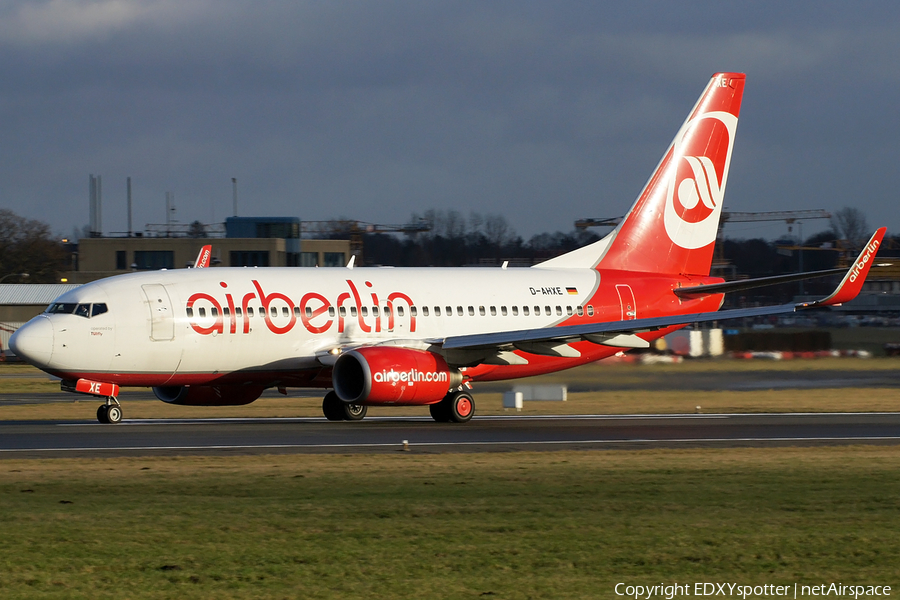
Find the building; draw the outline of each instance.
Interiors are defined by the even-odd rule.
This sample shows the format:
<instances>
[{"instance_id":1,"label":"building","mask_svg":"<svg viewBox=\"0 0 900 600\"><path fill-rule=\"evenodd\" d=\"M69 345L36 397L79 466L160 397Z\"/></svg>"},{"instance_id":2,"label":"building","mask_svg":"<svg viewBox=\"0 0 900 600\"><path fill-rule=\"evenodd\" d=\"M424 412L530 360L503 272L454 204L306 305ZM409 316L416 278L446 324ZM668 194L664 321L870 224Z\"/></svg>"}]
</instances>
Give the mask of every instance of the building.
<instances>
[{"instance_id":1,"label":"building","mask_svg":"<svg viewBox=\"0 0 900 600\"><path fill-rule=\"evenodd\" d=\"M179 231L173 235L85 238L78 242L78 260L72 263L78 266L66 277L70 283L84 283L105 277L133 271L180 268L192 265L202 247L207 244L212 244L212 266L309 267L345 266L351 257L349 240L300 239L300 220L295 217L229 217L225 224L225 238L189 237Z\"/></svg>"}]
</instances>

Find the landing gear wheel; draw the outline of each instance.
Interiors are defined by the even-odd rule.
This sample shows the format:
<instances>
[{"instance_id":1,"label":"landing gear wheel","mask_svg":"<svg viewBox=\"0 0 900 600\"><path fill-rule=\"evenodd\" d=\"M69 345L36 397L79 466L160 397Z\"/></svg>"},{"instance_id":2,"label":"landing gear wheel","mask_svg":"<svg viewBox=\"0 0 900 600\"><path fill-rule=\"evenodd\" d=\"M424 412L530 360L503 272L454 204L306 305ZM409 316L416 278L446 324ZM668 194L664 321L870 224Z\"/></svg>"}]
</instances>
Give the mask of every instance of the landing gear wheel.
<instances>
[{"instance_id":1,"label":"landing gear wheel","mask_svg":"<svg viewBox=\"0 0 900 600\"><path fill-rule=\"evenodd\" d=\"M444 400L437 403L429 405L430 414L436 422L450 422L450 417L446 404Z\"/></svg>"},{"instance_id":2,"label":"landing gear wheel","mask_svg":"<svg viewBox=\"0 0 900 600\"><path fill-rule=\"evenodd\" d=\"M122 416L122 412L121 408L117 405L108 405L107 407L106 414L107 422L111 424L116 424L121 422Z\"/></svg>"},{"instance_id":3,"label":"landing gear wheel","mask_svg":"<svg viewBox=\"0 0 900 600\"><path fill-rule=\"evenodd\" d=\"M334 391L332 391L327 393L323 400L322 409L325 417L330 421L340 421L344 420L343 411L343 407L344 403L339 399Z\"/></svg>"},{"instance_id":4,"label":"landing gear wheel","mask_svg":"<svg viewBox=\"0 0 900 600\"><path fill-rule=\"evenodd\" d=\"M466 392L456 392L447 396L450 400L448 406L451 422L461 423L468 422L473 417L475 410L474 401L471 395Z\"/></svg>"},{"instance_id":5,"label":"landing gear wheel","mask_svg":"<svg viewBox=\"0 0 900 600\"><path fill-rule=\"evenodd\" d=\"M107 424L118 424L122 418L122 410L116 398L111 397L106 404L99 406L97 410L97 418L100 423Z\"/></svg>"},{"instance_id":6,"label":"landing gear wheel","mask_svg":"<svg viewBox=\"0 0 900 600\"><path fill-rule=\"evenodd\" d=\"M430 412L435 421L442 422L449 422L462 423L467 422L471 419L475 412L474 401L471 395L463 390L449 393L443 400L436 404L430 405Z\"/></svg>"},{"instance_id":7,"label":"landing gear wheel","mask_svg":"<svg viewBox=\"0 0 900 600\"><path fill-rule=\"evenodd\" d=\"M367 410L367 406L355 404L349 404L343 403L343 414L344 420L353 421L357 421L361 420L366 416Z\"/></svg>"}]
</instances>

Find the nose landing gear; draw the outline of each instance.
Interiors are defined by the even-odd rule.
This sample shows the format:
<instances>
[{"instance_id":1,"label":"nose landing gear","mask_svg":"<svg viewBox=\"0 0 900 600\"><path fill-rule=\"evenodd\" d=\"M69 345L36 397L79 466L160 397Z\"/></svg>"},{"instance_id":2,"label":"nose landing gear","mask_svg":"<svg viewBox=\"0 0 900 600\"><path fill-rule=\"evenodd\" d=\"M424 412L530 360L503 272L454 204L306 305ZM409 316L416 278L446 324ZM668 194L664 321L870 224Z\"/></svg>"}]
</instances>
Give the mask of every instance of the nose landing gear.
<instances>
[{"instance_id":1,"label":"nose landing gear","mask_svg":"<svg viewBox=\"0 0 900 600\"><path fill-rule=\"evenodd\" d=\"M116 397L108 397L106 404L100 405L97 410L97 418L100 423L109 424L118 424L122 418L122 411L121 406Z\"/></svg>"},{"instance_id":2,"label":"nose landing gear","mask_svg":"<svg viewBox=\"0 0 900 600\"><path fill-rule=\"evenodd\" d=\"M63 391L84 394L105 399L105 403L97 408L97 419L100 423L109 424L118 424L122 418L122 408L117 398L119 391L119 387L116 383L101 382L84 379L78 379L77 381L69 380L62 380L60 385Z\"/></svg>"}]
</instances>

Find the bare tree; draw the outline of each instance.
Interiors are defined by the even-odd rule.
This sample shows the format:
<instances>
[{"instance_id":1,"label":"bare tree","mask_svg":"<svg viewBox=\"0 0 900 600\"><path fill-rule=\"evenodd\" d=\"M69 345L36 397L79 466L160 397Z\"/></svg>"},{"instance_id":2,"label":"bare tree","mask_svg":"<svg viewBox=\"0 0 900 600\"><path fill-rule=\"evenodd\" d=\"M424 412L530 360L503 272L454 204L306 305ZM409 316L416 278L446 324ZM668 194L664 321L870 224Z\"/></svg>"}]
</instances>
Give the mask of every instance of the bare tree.
<instances>
[{"instance_id":1,"label":"bare tree","mask_svg":"<svg viewBox=\"0 0 900 600\"><path fill-rule=\"evenodd\" d=\"M849 246L853 249L860 248L868 239L870 232L864 213L860 209L853 207L845 207L833 213L831 220L831 226L839 237L847 241Z\"/></svg>"},{"instance_id":2,"label":"bare tree","mask_svg":"<svg viewBox=\"0 0 900 600\"><path fill-rule=\"evenodd\" d=\"M28 273L30 277L29 281L37 283L49 283L58 281L58 274L66 268L68 257L59 241L55 239L46 223L21 217L7 209L0 209L0 276L12 273Z\"/></svg>"}]
</instances>

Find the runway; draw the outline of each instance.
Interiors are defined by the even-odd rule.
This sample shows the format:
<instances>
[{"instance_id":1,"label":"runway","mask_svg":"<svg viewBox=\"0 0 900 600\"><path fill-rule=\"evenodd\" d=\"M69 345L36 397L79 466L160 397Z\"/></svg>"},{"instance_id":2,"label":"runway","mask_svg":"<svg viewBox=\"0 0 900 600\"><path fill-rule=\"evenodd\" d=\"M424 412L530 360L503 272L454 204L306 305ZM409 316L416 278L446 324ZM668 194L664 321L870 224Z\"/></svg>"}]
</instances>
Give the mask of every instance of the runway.
<instances>
[{"instance_id":1,"label":"runway","mask_svg":"<svg viewBox=\"0 0 900 600\"><path fill-rule=\"evenodd\" d=\"M379 453L404 451L404 444L413 453L580 449L611 450L615 449L791 446L866 444L900 445L900 413L793 414L510 416L477 417L467 424L439 424L425 418L371 418L359 423L331 422L316 418L145 420L124 420L120 425L104 425L91 421L0 422L0 458L47 457L108 457L162 455L214 455L276 453Z\"/></svg>"}]
</instances>

